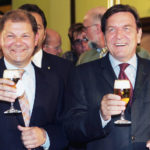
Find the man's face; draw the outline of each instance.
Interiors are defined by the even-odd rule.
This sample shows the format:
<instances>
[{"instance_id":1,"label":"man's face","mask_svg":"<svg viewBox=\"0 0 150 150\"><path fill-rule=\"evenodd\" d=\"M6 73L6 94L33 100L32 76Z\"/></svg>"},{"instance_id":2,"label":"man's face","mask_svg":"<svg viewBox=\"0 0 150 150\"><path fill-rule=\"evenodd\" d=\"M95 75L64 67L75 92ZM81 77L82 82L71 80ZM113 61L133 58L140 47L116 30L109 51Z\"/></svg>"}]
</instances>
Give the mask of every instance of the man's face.
<instances>
[{"instance_id":1,"label":"man's face","mask_svg":"<svg viewBox=\"0 0 150 150\"><path fill-rule=\"evenodd\" d=\"M93 22L91 22L90 18L86 18L88 19L84 20L84 24L83 22L85 29L86 27L86 33L89 40L93 42L97 43L99 39L99 36L97 34L97 24L93 24Z\"/></svg>"},{"instance_id":2,"label":"man's face","mask_svg":"<svg viewBox=\"0 0 150 150\"><path fill-rule=\"evenodd\" d=\"M61 46L61 39L59 35L55 35L54 37L47 37L46 42L43 47L44 48L42 49L48 53L59 56L62 51Z\"/></svg>"},{"instance_id":3,"label":"man's face","mask_svg":"<svg viewBox=\"0 0 150 150\"><path fill-rule=\"evenodd\" d=\"M74 38L73 47L77 53L79 55L83 53L84 52L89 50L88 41L86 35L86 33L84 32L80 33L74 33Z\"/></svg>"},{"instance_id":4,"label":"man's face","mask_svg":"<svg viewBox=\"0 0 150 150\"><path fill-rule=\"evenodd\" d=\"M34 49L37 44L38 39L37 35L35 36L30 23L28 22L13 22L10 20L9 20L5 22L3 31L1 32L0 41L1 46L4 56L8 62L20 68L24 67L25 66L30 62Z\"/></svg>"},{"instance_id":5,"label":"man's face","mask_svg":"<svg viewBox=\"0 0 150 150\"><path fill-rule=\"evenodd\" d=\"M137 29L137 28L134 16L129 12L121 12L114 14L108 18L106 25L106 29L105 36L106 44L109 50L113 57L114 57L118 60L124 62L128 61L135 53L136 51L137 43L140 43L141 39L142 32L141 29Z\"/></svg>"},{"instance_id":6,"label":"man's face","mask_svg":"<svg viewBox=\"0 0 150 150\"><path fill-rule=\"evenodd\" d=\"M30 13L35 17L38 27L39 40L38 43L38 49L41 49L42 47L43 41L45 40L46 32L44 28L44 27L41 16L37 13Z\"/></svg>"}]
</instances>

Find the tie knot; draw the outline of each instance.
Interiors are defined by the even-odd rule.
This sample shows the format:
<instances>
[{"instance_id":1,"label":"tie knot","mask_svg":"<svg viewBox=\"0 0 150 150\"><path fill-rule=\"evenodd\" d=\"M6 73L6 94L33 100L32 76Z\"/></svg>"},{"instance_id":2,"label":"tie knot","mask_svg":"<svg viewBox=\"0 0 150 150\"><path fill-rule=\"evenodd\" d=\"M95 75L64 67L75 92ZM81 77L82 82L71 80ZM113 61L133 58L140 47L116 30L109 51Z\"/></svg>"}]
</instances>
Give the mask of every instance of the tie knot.
<instances>
[{"instance_id":1,"label":"tie knot","mask_svg":"<svg viewBox=\"0 0 150 150\"><path fill-rule=\"evenodd\" d=\"M120 70L120 72L124 72L124 70L130 65L127 63L121 63L123 64L119 64Z\"/></svg>"}]
</instances>

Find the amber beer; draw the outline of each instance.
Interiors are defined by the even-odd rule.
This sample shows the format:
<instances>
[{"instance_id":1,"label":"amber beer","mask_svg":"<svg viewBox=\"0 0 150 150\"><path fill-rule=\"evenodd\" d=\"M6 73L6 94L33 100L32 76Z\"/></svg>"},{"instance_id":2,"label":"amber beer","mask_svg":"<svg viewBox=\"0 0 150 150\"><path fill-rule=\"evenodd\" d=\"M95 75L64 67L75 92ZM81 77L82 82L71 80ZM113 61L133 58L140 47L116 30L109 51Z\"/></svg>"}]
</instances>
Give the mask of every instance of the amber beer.
<instances>
[{"instance_id":1,"label":"amber beer","mask_svg":"<svg viewBox=\"0 0 150 150\"><path fill-rule=\"evenodd\" d=\"M4 70L3 74L3 78L14 81L15 84L11 86L15 88L16 88L16 84L19 80L19 78L20 80L24 72L24 70L22 69L8 69ZM21 110L18 110L14 108L13 102L11 102L11 104L10 109L9 109L4 112L5 114L14 113L21 113Z\"/></svg>"},{"instance_id":2,"label":"amber beer","mask_svg":"<svg viewBox=\"0 0 150 150\"><path fill-rule=\"evenodd\" d=\"M125 102L126 102L126 105L129 101L130 97L130 84L129 80L115 80L114 87L114 94L121 96L121 100Z\"/></svg>"}]
</instances>

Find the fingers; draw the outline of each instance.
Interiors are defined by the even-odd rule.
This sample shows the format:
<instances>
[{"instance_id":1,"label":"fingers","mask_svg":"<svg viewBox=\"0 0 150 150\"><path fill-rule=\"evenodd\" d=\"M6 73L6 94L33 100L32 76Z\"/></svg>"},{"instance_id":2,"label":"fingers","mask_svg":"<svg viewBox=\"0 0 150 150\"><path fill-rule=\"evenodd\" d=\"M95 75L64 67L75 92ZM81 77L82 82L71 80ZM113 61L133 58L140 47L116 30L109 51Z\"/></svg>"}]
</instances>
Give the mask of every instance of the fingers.
<instances>
[{"instance_id":1,"label":"fingers","mask_svg":"<svg viewBox=\"0 0 150 150\"><path fill-rule=\"evenodd\" d=\"M110 119L112 115L115 115L120 114L124 109L125 111L125 102L123 101L121 101L121 97L117 95L113 94L108 94L104 96L101 102L101 106L100 109L103 119L106 120Z\"/></svg>"},{"instance_id":2,"label":"fingers","mask_svg":"<svg viewBox=\"0 0 150 150\"><path fill-rule=\"evenodd\" d=\"M150 139L148 142L147 140L146 147L150 149Z\"/></svg>"},{"instance_id":3,"label":"fingers","mask_svg":"<svg viewBox=\"0 0 150 150\"><path fill-rule=\"evenodd\" d=\"M44 144L46 140L46 135L45 130L42 129L37 127L26 127L18 126L18 129L22 132L21 134L21 138L23 143L27 149L31 148L35 148L40 146Z\"/></svg>"},{"instance_id":4,"label":"fingers","mask_svg":"<svg viewBox=\"0 0 150 150\"><path fill-rule=\"evenodd\" d=\"M0 78L0 100L11 102L14 102L17 96L16 95L16 90L14 86L12 86L16 84L12 81L7 79Z\"/></svg>"}]
</instances>

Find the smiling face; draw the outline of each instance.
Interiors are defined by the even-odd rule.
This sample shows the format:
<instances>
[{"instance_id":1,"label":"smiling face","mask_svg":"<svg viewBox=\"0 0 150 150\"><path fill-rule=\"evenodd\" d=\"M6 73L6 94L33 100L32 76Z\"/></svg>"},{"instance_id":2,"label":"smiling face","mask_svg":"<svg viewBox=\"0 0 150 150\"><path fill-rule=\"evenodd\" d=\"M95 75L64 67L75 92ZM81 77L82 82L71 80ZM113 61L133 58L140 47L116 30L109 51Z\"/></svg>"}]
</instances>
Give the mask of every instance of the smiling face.
<instances>
[{"instance_id":1,"label":"smiling face","mask_svg":"<svg viewBox=\"0 0 150 150\"><path fill-rule=\"evenodd\" d=\"M28 22L13 22L10 20L9 20L5 22L3 30L0 37L1 46L5 59L10 63L20 68L24 67L30 62L34 49L37 44L38 37L34 33L32 29L31 24Z\"/></svg>"},{"instance_id":2,"label":"smiling face","mask_svg":"<svg viewBox=\"0 0 150 150\"><path fill-rule=\"evenodd\" d=\"M118 60L124 62L126 62L135 54L137 45L141 40L142 30L137 28L134 16L129 12L118 12L109 17L107 21L106 26L105 38L106 44L109 50L113 57L114 57Z\"/></svg>"}]
</instances>

